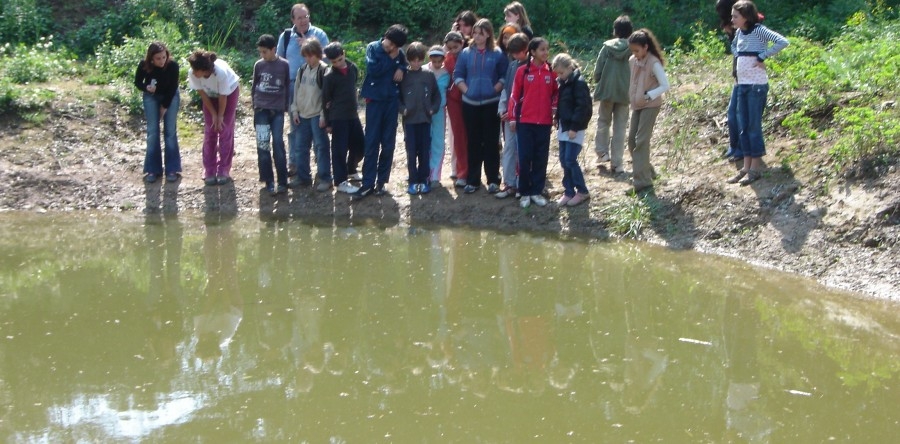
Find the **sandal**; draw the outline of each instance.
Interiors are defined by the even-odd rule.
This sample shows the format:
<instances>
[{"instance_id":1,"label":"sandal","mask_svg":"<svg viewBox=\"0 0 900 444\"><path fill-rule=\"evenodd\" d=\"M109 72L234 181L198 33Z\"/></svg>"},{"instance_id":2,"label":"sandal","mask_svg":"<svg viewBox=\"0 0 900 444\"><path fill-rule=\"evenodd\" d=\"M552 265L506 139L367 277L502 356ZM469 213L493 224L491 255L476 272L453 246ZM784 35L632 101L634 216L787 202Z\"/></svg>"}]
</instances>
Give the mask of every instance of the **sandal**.
<instances>
[{"instance_id":1,"label":"sandal","mask_svg":"<svg viewBox=\"0 0 900 444\"><path fill-rule=\"evenodd\" d=\"M748 171L752 171L753 170L740 169L737 174L730 178L726 180L726 183L733 184L737 183L742 180L744 176L748 174Z\"/></svg>"},{"instance_id":2,"label":"sandal","mask_svg":"<svg viewBox=\"0 0 900 444\"><path fill-rule=\"evenodd\" d=\"M748 172L746 177L739 181L740 186L745 186L750 184L760 179L761 178L761 174L759 171L751 169Z\"/></svg>"}]
</instances>

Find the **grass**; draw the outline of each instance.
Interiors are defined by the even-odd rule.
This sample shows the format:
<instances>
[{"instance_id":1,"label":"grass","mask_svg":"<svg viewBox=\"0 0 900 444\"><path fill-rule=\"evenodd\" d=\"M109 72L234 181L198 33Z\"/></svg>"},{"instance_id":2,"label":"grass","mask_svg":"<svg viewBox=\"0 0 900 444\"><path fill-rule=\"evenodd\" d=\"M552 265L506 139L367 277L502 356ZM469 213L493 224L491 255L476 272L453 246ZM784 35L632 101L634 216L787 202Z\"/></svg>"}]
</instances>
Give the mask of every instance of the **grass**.
<instances>
[{"instance_id":1,"label":"grass","mask_svg":"<svg viewBox=\"0 0 900 444\"><path fill-rule=\"evenodd\" d=\"M650 224L653 212L647 196L638 195L626 196L620 199L615 200L600 210L604 220L607 222L609 231L621 237L639 239L644 228Z\"/></svg>"}]
</instances>

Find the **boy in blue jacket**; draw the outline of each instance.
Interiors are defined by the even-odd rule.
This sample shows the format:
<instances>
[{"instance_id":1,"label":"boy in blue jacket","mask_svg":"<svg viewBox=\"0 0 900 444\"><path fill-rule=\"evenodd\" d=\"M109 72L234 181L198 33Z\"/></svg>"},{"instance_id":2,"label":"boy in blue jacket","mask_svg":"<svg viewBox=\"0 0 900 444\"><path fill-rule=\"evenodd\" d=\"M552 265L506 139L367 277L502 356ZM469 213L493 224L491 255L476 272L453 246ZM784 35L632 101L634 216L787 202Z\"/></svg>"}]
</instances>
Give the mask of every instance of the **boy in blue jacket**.
<instances>
[{"instance_id":1,"label":"boy in blue jacket","mask_svg":"<svg viewBox=\"0 0 900 444\"><path fill-rule=\"evenodd\" d=\"M408 67L404 51L400 48L407 42L408 31L404 26L396 24L389 27L381 40L372 42L366 47L366 64L367 70L361 93L366 102L365 144L363 166L363 180L361 186L354 194L354 198L361 199L371 194L382 195L386 193L385 185L389 180L395 146L399 107L399 85Z\"/></svg>"}]
</instances>

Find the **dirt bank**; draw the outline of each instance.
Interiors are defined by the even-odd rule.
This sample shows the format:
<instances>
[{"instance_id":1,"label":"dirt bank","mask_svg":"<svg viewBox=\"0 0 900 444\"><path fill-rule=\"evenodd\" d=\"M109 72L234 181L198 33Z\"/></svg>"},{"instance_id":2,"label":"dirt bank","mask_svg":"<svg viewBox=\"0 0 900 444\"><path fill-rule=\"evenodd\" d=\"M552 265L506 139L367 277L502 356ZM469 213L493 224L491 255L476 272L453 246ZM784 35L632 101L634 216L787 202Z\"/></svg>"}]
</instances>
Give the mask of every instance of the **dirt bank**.
<instances>
[{"instance_id":1,"label":"dirt bank","mask_svg":"<svg viewBox=\"0 0 900 444\"><path fill-rule=\"evenodd\" d=\"M513 199L499 200L483 191L466 196L449 181L449 166L445 166L442 187L425 196L408 196L404 191L406 160L400 134L389 196L368 198L351 204L347 195L301 188L274 199L261 191L257 178L255 140L246 102L239 117L236 154L233 170L234 183L220 187L203 187L200 157L201 124L196 110L184 111L180 131L184 169L183 179L173 184L143 184L141 177L144 149L142 116L129 116L121 106L102 99L86 100L67 93L73 85L59 86L57 102L39 125L6 116L0 122L0 211L64 211L95 209L135 212L265 213L277 217L328 219L342 223L435 224L505 230L541 231L605 239L618 237L631 217L629 211L649 210L653 220L640 231L640 239L678 249L688 249L743 258L749 262L809 276L829 285L885 299L896 299L900 293L900 175L895 164L851 178L826 179L819 160L812 154L787 166L783 160L798 150L822 150L777 134L767 134L769 165L762 179L747 187L724 184L735 168L719 158L723 130L715 123L719 115L694 124L697 136L688 141L678 139L675 125L665 118L665 108L654 141L653 161L663 175L654 192L641 200L623 195L629 184L626 176L614 177L598 170L592 148L581 155L592 197L584 206L558 208L554 202L561 192L561 171L553 142L549 172L551 205L522 210ZM100 87L77 85L82 91ZM593 125L587 137L593 141Z\"/></svg>"}]
</instances>

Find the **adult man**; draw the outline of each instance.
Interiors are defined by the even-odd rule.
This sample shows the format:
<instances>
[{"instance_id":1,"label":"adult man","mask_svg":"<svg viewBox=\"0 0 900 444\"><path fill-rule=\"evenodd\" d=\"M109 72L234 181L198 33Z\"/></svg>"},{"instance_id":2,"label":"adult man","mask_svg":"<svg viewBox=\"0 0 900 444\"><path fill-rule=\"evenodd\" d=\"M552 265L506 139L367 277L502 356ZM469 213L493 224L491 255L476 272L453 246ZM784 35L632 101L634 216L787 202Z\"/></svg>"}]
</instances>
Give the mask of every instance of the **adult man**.
<instances>
[{"instance_id":1,"label":"adult man","mask_svg":"<svg viewBox=\"0 0 900 444\"><path fill-rule=\"evenodd\" d=\"M307 39L314 38L320 42L322 47L326 47L329 42L327 35L323 30L311 24L311 18L309 10L305 4L300 3L292 6L291 15L292 27L284 30L279 36L276 51L278 55L288 60L290 69L290 91L294 91L297 72L307 65L300 49ZM288 139L290 156L289 161L289 168L291 176L296 176L297 157L300 149L300 133L297 125L291 120L291 127ZM293 93L290 100L293 101ZM317 148L315 152L320 152ZM291 180L296 181L296 177ZM293 185L298 185L294 181Z\"/></svg>"}]
</instances>

